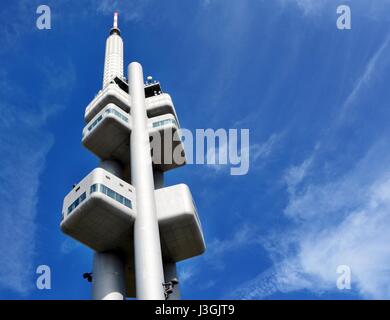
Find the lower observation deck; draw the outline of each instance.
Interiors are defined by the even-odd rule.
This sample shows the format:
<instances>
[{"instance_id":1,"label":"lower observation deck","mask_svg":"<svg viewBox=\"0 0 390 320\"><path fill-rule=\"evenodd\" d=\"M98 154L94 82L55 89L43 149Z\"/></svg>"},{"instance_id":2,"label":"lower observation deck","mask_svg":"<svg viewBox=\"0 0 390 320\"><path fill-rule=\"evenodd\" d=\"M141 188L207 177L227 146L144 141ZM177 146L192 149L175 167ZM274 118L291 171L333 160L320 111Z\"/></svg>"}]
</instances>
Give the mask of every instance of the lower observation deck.
<instances>
[{"instance_id":1,"label":"lower observation deck","mask_svg":"<svg viewBox=\"0 0 390 320\"><path fill-rule=\"evenodd\" d=\"M65 198L63 205L61 228L64 233L92 248L98 251L104 251L110 249L119 249L122 242L128 238L129 230L128 225L132 225L135 219L135 188L103 169L102 168L95 169L78 184L73 189Z\"/></svg>"},{"instance_id":2,"label":"lower observation deck","mask_svg":"<svg viewBox=\"0 0 390 320\"><path fill-rule=\"evenodd\" d=\"M130 163L130 151L129 147L130 141L130 134L132 130L132 119L130 115L114 104L108 104L89 122L83 130L83 136L82 141L83 145L98 157L103 160L114 159L118 160L125 164ZM166 171L180 166L185 164L184 146L180 138L179 130L176 118L169 113L148 119L148 125L153 157L154 166L161 171Z\"/></svg>"},{"instance_id":3,"label":"lower observation deck","mask_svg":"<svg viewBox=\"0 0 390 320\"><path fill-rule=\"evenodd\" d=\"M127 253L132 252L133 246L132 240L133 226L136 217L135 204L135 191L132 186L101 168L97 168L86 177L64 198L61 227L64 233L81 242L94 250L101 252L112 250L116 250ZM155 190L157 212L163 256L165 260L177 262L203 253L206 248L200 223L190 190L186 185L181 184Z\"/></svg>"}]
</instances>

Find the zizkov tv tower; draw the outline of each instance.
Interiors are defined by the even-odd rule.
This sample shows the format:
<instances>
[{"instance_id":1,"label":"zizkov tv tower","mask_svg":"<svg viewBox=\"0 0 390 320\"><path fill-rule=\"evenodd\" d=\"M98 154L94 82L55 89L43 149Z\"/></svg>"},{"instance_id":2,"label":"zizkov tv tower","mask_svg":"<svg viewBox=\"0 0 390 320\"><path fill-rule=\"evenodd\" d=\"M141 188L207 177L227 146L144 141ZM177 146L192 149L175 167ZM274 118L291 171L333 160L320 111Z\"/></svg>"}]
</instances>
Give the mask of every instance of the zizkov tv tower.
<instances>
[{"instance_id":1,"label":"zizkov tv tower","mask_svg":"<svg viewBox=\"0 0 390 320\"><path fill-rule=\"evenodd\" d=\"M184 147L181 140L179 123L171 97L162 91L160 83L149 77L144 81L142 66L135 61L128 65L128 79L123 76L123 43L118 25L118 14L115 12L113 25L106 43L103 83L103 87L86 108L84 117L86 125L83 130L82 144L100 159L100 164L66 194L63 204L61 228L64 233L94 250L93 272L84 275L92 284L92 295L94 299L114 299L121 300L131 296L140 299L179 299L179 283L176 273L176 263L205 252L205 244L201 226L190 190L186 184L164 186L164 173L185 164Z\"/></svg>"}]
</instances>

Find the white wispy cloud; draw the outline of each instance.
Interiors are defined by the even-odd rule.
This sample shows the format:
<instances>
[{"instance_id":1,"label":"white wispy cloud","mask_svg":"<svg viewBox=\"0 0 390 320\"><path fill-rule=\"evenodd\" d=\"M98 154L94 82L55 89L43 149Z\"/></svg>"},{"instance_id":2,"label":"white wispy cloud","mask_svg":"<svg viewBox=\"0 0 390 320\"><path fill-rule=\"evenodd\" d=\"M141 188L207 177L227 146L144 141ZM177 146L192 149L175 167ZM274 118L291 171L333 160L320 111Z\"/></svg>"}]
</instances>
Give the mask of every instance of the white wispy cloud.
<instances>
[{"instance_id":1,"label":"white wispy cloud","mask_svg":"<svg viewBox=\"0 0 390 320\"><path fill-rule=\"evenodd\" d=\"M180 282L182 283L186 283L191 281L191 280L194 276L195 273L193 267L190 266L186 267L181 267L179 266L178 270Z\"/></svg>"},{"instance_id":2,"label":"white wispy cloud","mask_svg":"<svg viewBox=\"0 0 390 320\"><path fill-rule=\"evenodd\" d=\"M227 254L231 253L256 241L257 237L256 230L252 227L248 225L240 225L237 229L233 234L233 236L225 239L220 239L216 238L209 242L207 247L207 251L205 255L205 261L210 264L213 268L220 269L224 269L224 259Z\"/></svg>"},{"instance_id":3,"label":"white wispy cloud","mask_svg":"<svg viewBox=\"0 0 390 320\"><path fill-rule=\"evenodd\" d=\"M35 251L35 240L36 226L34 222L36 214L37 196L39 185L39 177L45 167L45 157L53 142L52 137L43 134L35 129L19 128L14 131L7 133L0 127L0 135L2 139L0 146L0 152L3 156L0 161L0 208L1 212L0 219L0 249L2 253L0 260L0 286L4 288L22 292L30 289L29 283Z\"/></svg>"},{"instance_id":4,"label":"white wispy cloud","mask_svg":"<svg viewBox=\"0 0 390 320\"><path fill-rule=\"evenodd\" d=\"M249 155L249 170L258 170L264 167L267 162L267 159L271 156L275 149L282 140L284 133L273 133L262 143L255 142L247 146L240 146L240 149L237 151L239 159L242 155ZM215 163L207 163L207 168L212 169L215 174L228 174L231 166L237 164L231 162L236 162L238 159L232 159L236 157L230 157L230 147L228 139L218 143L214 146L207 146L205 159L214 158L216 159ZM227 161L223 160L221 159L227 159ZM205 176L209 178L209 175Z\"/></svg>"},{"instance_id":5,"label":"white wispy cloud","mask_svg":"<svg viewBox=\"0 0 390 320\"><path fill-rule=\"evenodd\" d=\"M384 54L388 48L390 41L390 33L385 39L381 45L372 56L369 60L365 67L363 72L356 81L354 87L345 100L341 108L340 113L340 117L343 118L356 100L364 89L370 86L370 81L374 77L379 66L381 60L384 56Z\"/></svg>"},{"instance_id":6,"label":"white wispy cloud","mask_svg":"<svg viewBox=\"0 0 390 320\"><path fill-rule=\"evenodd\" d=\"M81 243L74 240L70 238L66 238L61 244L60 249L61 253L66 254L68 254L81 247L82 246Z\"/></svg>"},{"instance_id":7,"label":"white wispy cloud","mask_svg":"<svg viewBox=\"0 0 390 320\"><path fill-rule=\"evenodd\" d=\"M0 260L0 288L10 290L21 293L25 293L31 289L34 272L34 260L36 252L36 222L38 198L38 193L40 185L40 177L45 167L45 159L54 141L54 137L43 127L49 117L64 107L57 99L57 93L65 89L70 90L75 79L70 63L62 68L56 68L56 73L47 73L42 69L42 80L45 84L43 92L36 92L34 99L30 99L16 83L11 83L5 71L0 74L0 94L2 98L0 105L0 135L1 139L0 150L1 155L0 163L0 249L2 253ZM60 81L53 79L56 75L60 77Z\"/></svg>"},{"instance_id":8,"label":"white wispy cloud","mask_svg":"<svg viewBox=\"0 0 390 320\"><path fill-rule=\"evenodd\" d=\"M287 185L287 189L290 195L294 195L296 191L297 186L300 184L307 175L311 165L313 161L312 157L308 158L304 162L299 165L295 166L291 166L287 171L284 176L284 181Z\"/></svg>"},{"instance_id":9,"label":"white wispy cloud","mask_svg":"<svg viewBox=\"0 0 390 320\"><path fill-rule=\"evenodd\" d=\"M279 3L284 6L293 5L300 9L305 16L309 16L316 15L319 15L326 5L337 3L333 0L278 0Z\"/></svg>"},{"instance_id":10,"label":"white wispy cloud","mask_svg":"<svg viewBox=\"0 0 390 320\"><path fill-rule=\"evenodd\" d=\"M275 133L270 135L268 139L263 143L262 144L256 143L252 144L250 147L250 152L252 155L252 161L256 166L264 164L258 162L267 159L272 153L275 149L275 148L281 141L284 134L285 133Z\"/></svg>"},{"instance_id":11,"label":"white wispy cloud","mask_svg":"<svg viewBox=\"0 0 390 320\"><path fill-rule=\"evenodd\" d=\"M230 237L220 238L215 237L207 243L207 249L204 255L192 261L187 266L186 262L178 265L179 275L179 279L183 285L191 284L191 286L195 286L200 290L207 290L218 284L217 279L206 279L202 278L202 271L204 268L211 269L217 272L219 272L225 268L226 257L233 254L243 248L253 244L257 244L259 240L256 228L253 226L244 224L238 226L232 233Z\"/></svg>"},{"instance_id":12,"label":"white wispy cloud","mask_svg":"<svg viewBox=\"0 0 390 320\"><path fill-rule=\"evenodd\" d=\"M335 272L339 265L348 265L352 271L352 290L366 298L383 299L390 299L390 249L388 245L390 238L388 227L390 223L390 170L386 165L390 160L389 147L385 140L377 143L345 174L323 182L314 183L308 178L312 160L305 160L301 166L293 167L286 172L286 187L289 191L289 201L284 212L291 221L286 230L276 232L263 243L274 263L274 267L260 274L233 292L231 296L244 299L257 299L264 298L277 292L289 292L307 289L318 294L329 291L337 291L336 282L339 275Z\"/></svg>"},{"instance_id":13,"label":"white wispy cloud","mask_svg":"<svg viewBox=\"0 0 390 320\"><path fill-rule=\"evenodd\" d=\"M0 53L2 53L17 45L20 38L23 34L31 30L31 26L28 22L32 21L32 19L35 15L35 11L28 0L20 0L20 1L9 3L8 10L0 10L0 20L7 22L0 25L0 35L2 44L0 47Z\"/></svg>"},{"instance_id":14,"label":"white wispy cloud","mask_svg":"<svg viewBox=\"0 0 390 320\"><path fill-rule=\"evenodd\" d=\"M297 268L297 264L291 261L285 261L284 263L268 269L249 281L242 283L240 287L225 295L223 298L227 299L254 300L266 298L276 293L286 293L302 289L309 289L313 290L312 282L307 280L306 278L301 275L301 271Z\"/></svg>"},{"instance_id":15,"label":"white wispy cloud","mask_svg":"<svg viewBox=\"0 0 390 320\"><path fill-rule=\"evenodd\" d=\"M387 165L390 160L389 146L382 133L359 160L349 166L345 173L330 170L327 174L322 173L320 164L326 163L326 159L320 159L323 155L321 143L317 144L313 153L298 165L291 166L285 173L283 178L288 196L288 200L283 213L288 222L285 228L273 232L262 244L268 251L274 265L269 269L261 272L232 293L229 297L248 299L261 299L276 293L284 293L302 290L308 290L318 294L337 291L336 283L338 276L336 270L339 265L348 265L352 271L352 291L344 294L352 293L359 294L365 298L390 299L390 250L387 245L390 239L388 229L390 218L390 170ZM331 135L334 139L338 129L351 121L346 116L353 106L369 93L370 89L381 74L380 72L388 61L387 55L390 39L388 35L368 60L360 75L341 106L339 116L321 140L326 145Z\"/></svg>"},{"instance_id":16,"label":"white wispy cloud","mask_svg":"<svg viewBox=\"0 0 390 320\"><path fill-rule=\"evenodd\" d=\"M147 6L150 4L150 0L133 0L129 1L107 0L103 0L98 3L97 7L97 12L106 15L112 15L116 10L119 11L121 19L127 22L138 22L144 18L145 12L147 10ZM94 4L96 2L91 2Z\"/></svg>"}]
</instances>

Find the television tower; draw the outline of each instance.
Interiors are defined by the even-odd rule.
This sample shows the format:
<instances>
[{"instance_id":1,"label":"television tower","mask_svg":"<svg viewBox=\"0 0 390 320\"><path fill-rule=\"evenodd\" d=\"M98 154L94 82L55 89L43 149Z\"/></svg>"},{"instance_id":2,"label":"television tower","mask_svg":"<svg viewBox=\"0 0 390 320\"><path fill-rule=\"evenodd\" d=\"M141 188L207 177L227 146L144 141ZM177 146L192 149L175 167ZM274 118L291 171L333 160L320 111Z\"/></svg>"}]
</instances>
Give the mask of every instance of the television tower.
<instances>
[{"instance_id":1,"label":"television tower","mask_svg":"<svg viewBox=\"0 0 390 320\"><path fill-rule=\"evenodd\" d=\"M123 75L123 43L118 25L118 12L114 16L114 22L106 42L103 82L103 87L86 108L84 117L86 125L83 130L82 144L100 159L100 164L66 194L63 204L61 230L66 234L94 250L93 272L84 274L84 278L92 282L92 295L94 299L122 300L131 297L146 300L179 299L180 294L176 270L177 262L202 254L206 248L201 225L189 187L184 184L164 186L164 172L186 164L179 123L171 97L162 91L160 83L151 77L144 81L142 66L135 61L128 65L128 81Z\"/></svg>"}]
</instances>

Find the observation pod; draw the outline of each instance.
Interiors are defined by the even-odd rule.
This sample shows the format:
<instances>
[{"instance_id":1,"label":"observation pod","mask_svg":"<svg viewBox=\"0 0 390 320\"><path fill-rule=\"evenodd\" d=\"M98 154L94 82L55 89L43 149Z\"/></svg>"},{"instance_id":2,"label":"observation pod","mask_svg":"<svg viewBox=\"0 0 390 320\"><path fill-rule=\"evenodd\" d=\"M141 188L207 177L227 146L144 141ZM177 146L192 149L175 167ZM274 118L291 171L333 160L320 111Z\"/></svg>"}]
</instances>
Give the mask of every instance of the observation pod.
<instances>
[{"instance_id":1,"label":"observation pod","mask_svg":"<svg viewBox=\"0 0 390 320\"><path fill-rule=\"evenodd\" d=\"M119 160L125 165L129 164L130 160L130 154L129 150L130 140L130 136L132 129L132 119L131 115L111 102L90 120L83 130L83 135L82 142L84 146L102 160L110 159ZM180 138L179 128L176 118L169 113L148 119L148 127L153 156L153 163L156 168L161 171L166 171L181 166L185 164L184 146Z\"/></svg>"},{"instance_id":2,"label":"observation pod","mask_svg":"<svg viewBox=\"0 0 390 320\"><path fill-rule=\"evenodd\" d=\"M86 108L84 117L86 123L90 122L104 107L111 103L115 104L123 110L128 113L130 112L130 101L128 93L122 89L120 87L114 80L105 87L105 88L99 91L99 92ZM115 78L119 83L119 78Z\"/></svg>"},{"instance_id":3,"label":"observation pod","mask_svg":"<svg viewBox=\"0 0 390 320\"><path fill-rule=\"evenodd\" d=\"M63 208L63 218L61 224L62 231L76 240L99 252L114 250L131 254L133 227L136 216L135 195L136 191L132 186L102 168L96 168L79 183L73 189L64 199ZM205 249L205 244L202 229L190 190L184 183L155 190L156 204L163 258L168 261L178 262L203 253Z\"/></svg>"},{"instance_id":4,"label":"observation pod","mask_svg":"<svg viewBox=\"0 0 390 320\"><path fill-rule=\"evenodd\" d=\"M120 248L123 243L128 241L129 231L129 226L133 225L136 215L134 210L135 206L135 190L132 186L116 176L101 168L96 168L89 174L68 193L63 202L62 219L60 226L63 232L68 235L95 250L101 252L108 250Z\"/></svg>"},{"instance_id":5,"label":"observation pod","mask_svg":"<svg viewBox=\"0 0 390 320\"><path fill-rule=\"evenodd\" d=\"M115 104L127 113L131 112L130 98L128 92L128 84L118 77L115 77L105 88L99 91L99 92L86 108L84 118L86 123L90 122L104 107L111 103ZM153 84L145 84L145 98L147 113L149 118L158 116L169 113L173 115L177 121L176 111L170 95L166 93L162 93L160 84L157 82Z\"/></svg>"}]
</instances>

